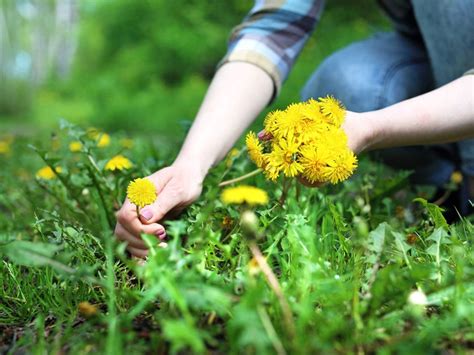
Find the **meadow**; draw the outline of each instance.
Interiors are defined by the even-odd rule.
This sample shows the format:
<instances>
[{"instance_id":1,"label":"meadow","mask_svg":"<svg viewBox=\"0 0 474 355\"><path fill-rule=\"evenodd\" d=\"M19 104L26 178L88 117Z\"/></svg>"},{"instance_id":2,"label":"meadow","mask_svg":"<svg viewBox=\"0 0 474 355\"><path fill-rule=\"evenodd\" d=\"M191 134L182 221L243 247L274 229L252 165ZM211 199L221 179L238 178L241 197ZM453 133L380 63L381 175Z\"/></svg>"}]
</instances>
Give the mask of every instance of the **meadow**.
<instances>
[{"instance_id":1,"label":"meadow","mask_svg":"<svg viewBox=\"0 0 474 355\"><path fill-rule=\"evenodd\" d=\"M255 170L241 141L207 177L201 198L175 219L166 221L167 243L159 245L155 237L143 235L151 250L145 264L131 257L113 235L115 213L123 201L129 182L171 164L209 79L209 73L222 53L217 49L227 33L211 36L243 15L247 7L232 1L236 14L218 21L210 17L208 24L210 62L197 63L185 74L159 67L150 80L150 39L131 49L130 44L148 30L160 11L122 1L85 11L78 61L68 82L51 80L39 88L29 110L3 114L0 140L0 353L70 354L105 353L307 354L346 353L471 353L474 347L474 262L472 217L447 222L442 209L432 202L433 189L410 185L408 171L392 171L368 157L362 155L355 175L343 183L310 189L294 181L269 181L259 174L241 182L267 191L269 202L261 206L223 204L220 183ZM299 89L316 65L331 51L389 26L371 4L357 5L329 6L314 39L309 42L279 99L270 108L280 108L299 100ZM145 25L108 44L100 36L126 27L138 16ZM173 54L190 62L188 45L194 38L183 35L186 40ZM121 154L132 166L113 170L109 160ZM87 71L96 79L86 82L83 75ZM447 188L454 190L459 182L454 179ZM97 20L106 12L110 16L102 22ZM201 19L197 9L190 18ZM261 126L261 116L254 127Z\"/></svg>"}]
</instances>

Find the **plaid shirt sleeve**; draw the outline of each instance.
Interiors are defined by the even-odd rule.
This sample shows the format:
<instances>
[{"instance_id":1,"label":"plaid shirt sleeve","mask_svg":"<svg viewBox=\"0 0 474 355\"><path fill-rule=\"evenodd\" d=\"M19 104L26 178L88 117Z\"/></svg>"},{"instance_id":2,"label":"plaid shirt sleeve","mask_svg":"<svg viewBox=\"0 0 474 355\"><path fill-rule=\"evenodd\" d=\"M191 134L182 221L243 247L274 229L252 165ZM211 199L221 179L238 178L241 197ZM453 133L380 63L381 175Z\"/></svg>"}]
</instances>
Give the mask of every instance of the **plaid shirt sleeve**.
<instances>
[{"instance_id":1,"label":"plaid shirt sleeve","mask_svg":"<svg viewBox=\"0 0 474 355\"><path fill-rule=\"evenodd\" d=\"M273 96L277 96L283 83L307 40L314 29L323 9L324 0L256 0L254 6L241 24L233 29L231 34L227 53L218 66L229 62L238 61L251 63L258 66L270 75L274 83L275 91Z\"/></svg>"}]
</instances>

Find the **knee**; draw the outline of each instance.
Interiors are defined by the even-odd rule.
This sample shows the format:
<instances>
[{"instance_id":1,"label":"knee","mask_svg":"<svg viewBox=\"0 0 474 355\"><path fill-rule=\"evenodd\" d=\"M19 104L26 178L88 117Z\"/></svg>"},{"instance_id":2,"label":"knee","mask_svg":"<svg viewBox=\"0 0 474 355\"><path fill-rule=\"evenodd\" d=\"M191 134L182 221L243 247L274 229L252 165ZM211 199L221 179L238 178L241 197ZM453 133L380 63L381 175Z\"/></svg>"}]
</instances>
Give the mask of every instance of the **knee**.
<instances>
[{"instance_id":1,"label":"knee","mask_svg":"<svg viewBox=\"0 0 474 355\"><path fill-rule=\"evenodd\" d=\"M344 49L326 58L306 83L301 93L302 100L321 97L328 95L332 95L341 100L348 109L352 111L361 112L379 109L378 98L381 92L381 88L373 74L374 69L370 63L359 61L355 58L348 55Z\"/></svg>"}]
</instances>

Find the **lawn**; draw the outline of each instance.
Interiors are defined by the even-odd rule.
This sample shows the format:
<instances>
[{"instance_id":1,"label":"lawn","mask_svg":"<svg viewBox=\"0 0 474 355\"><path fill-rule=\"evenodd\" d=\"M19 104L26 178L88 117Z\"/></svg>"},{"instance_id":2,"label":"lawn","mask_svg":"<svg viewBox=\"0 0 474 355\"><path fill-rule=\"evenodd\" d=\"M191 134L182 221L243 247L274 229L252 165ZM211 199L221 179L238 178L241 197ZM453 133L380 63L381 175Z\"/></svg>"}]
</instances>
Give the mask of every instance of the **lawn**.
<instances>
[{"instance_id":1,"label":"lawn","mask_svg":"<svg viewBox=\"0 0 474 355\"><path fill-rule=\"evenodd\" d=\"M114 106L133 90L118 88L100 106L72 78L70 83L49 83L42 87L24 121L15 118L3 123L0 139L0 256L0 353L30 353L110 353L308 354L317 353L472 353L474 346L474 265L472 217L449 224L438 206L429 202L433 189L410 185L408 172L394 172L362 155L355 175L343 183L312 189L292 181L269 182L262 174L253 176L243 182L268 192L269 202L258 206L224 204L220 182L238 177L255 169L242 142L206 177L202 197L175 220L166 220L167 243L159 245L155 237L143 235L151 250L145 263L129 257L124 245L114 238L115 212L121 206L129 182L171 164L209 78L194 73L176 86L168 85L157 103L150 103L158 84L153 83L129 97L132 108L138 108L137 118L155 112L156 120L148 119L139 128L123 105ZM372 6L330 6L273 108L280 107L299 100L299 90L310 73L325 56L343 46L388 26ZM131 168L113 171L106 167L110 159L120 153L132 162ZM98 87L115 74L112 69L92 84ZM454 180L448 188L457 188Z\"/></svg>"}]
</instances>

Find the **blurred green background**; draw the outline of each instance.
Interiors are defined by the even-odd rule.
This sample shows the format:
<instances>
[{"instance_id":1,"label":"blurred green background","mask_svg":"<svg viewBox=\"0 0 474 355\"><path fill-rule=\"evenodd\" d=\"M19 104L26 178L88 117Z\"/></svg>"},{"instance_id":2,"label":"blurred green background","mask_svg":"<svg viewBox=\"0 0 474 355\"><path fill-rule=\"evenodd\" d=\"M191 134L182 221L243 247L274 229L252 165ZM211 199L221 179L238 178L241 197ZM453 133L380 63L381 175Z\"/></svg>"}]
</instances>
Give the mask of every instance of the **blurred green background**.
<instances>
[{"instance_id":1,"label":"blurred green background","mask_svg":"<svg viewBox=\"0 0 474 355\"><path fill-rule=\"evenodd\" d=\"M124 130L128 132L160 134L170 136L181 136L183 123L193 119L218 62L225 52L227 39L232 28L239 23L254 3L250 0L174 0L0 0L0 80L0 128L4 131L29 132L46 131L56 128L59 117L86 126L92 125L109 131ZM300 90L311 73L326 56L353 41L362 39L375 32L389 29L388 23L374 0L328 0L319 26L305 48L281 93L271 107L281 107L299 99Z\"/></svg>"}]
</instances>

